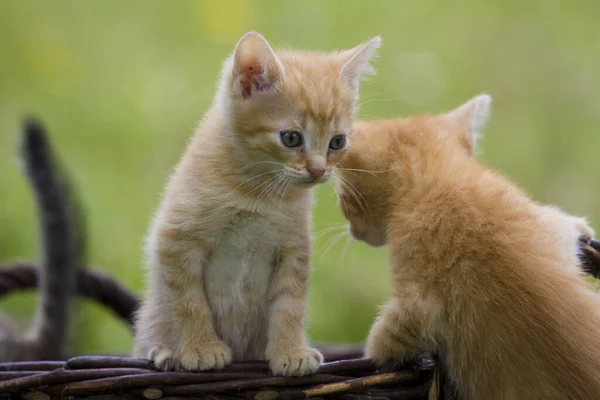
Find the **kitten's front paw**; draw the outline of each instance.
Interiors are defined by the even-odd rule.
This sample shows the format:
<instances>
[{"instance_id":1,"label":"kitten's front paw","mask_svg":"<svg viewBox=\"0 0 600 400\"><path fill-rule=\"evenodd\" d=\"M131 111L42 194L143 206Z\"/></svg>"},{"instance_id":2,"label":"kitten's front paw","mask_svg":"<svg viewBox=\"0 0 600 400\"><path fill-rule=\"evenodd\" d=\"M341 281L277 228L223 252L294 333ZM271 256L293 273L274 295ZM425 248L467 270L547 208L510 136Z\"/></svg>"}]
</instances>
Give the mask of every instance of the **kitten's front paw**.
<instances>
[{"instance_id":1,"label":"kitten's front paw","mask_svg":"<svg viewBox=\"0 0 600 400\"><path fill-rule=\"evenodd\" d=\"M269 364L271 371L274 375L293 376L302 376L312 374L314 374L320 366L323 360L323 357L320 352L315 349L307 347L302 347L276 353L269 360Z\"/></svg>"},{"instance_id":2,"label":"kitten's front paw","mask_svg":"<svg viewBox=\"0 0 600 400\"><path fill-rule=\"evenodd\" d=\"M404 362L404 357L396 354L392 349L382 343L377 343L369 340L366 347L364 352L366 357L372 359L375 364L380 368L387 370L391 370L395 369Z\"/></svg>"},{"instance_id":3,"label":"kitten's front paw","mask_svg":"<svg viewBox=\"0 0 600 400\"><path fill-rule=\"evenodd\" d=\"M382 323L376 323L368 337L364 352L366 357L372 359L378 367L388 370L395 369L404 364L409 359L408 352L399 342L384 334L385 330Z\"/></svg>"},{"instance_id":4,"label":"kitten's front paw","mask_svg":"<svg viewBox=\"0 0 600 400\"><path fill-rule=\"evenodd\" d=\"M177 363L174 357L174 352L170 347L162 345L157 345L150 350L148 354L148 359L154 362L155 367L160 370L166 371L176 369L177 367Z\"/></svg>"},{"instance_id":5,"label":"kitten's front paw","mask_svg":"<svg viewBox=\"0 0 600 400\"><path fill-rule=\"evenodd\" d=\"M179 361L183 369L191 371L219 370L232 361L231 351L227 345L221 341L210 341L195 346L191 348L185 349L181 352Z\"/></svg>"},{"instance_id":6,"label":"kitten's front paw","mask_svg":"<svg viewBox=\"0 0 600 400\"><path fill-rule=\"evenodd\" d=\"M587 244L594 238L595 234L594 230L589 226L586 219L578 217L573 217L574 222L576 230L579 233L578 240L586 244Z\"/></svg>"}]
</instances>

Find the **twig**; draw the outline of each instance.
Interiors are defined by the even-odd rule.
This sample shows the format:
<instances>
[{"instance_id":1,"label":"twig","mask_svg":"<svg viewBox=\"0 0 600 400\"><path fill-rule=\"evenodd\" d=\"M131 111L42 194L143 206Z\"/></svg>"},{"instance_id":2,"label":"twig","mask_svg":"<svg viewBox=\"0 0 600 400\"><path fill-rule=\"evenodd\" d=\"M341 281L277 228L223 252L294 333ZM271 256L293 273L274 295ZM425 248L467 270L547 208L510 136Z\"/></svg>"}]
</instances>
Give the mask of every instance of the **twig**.
<instances>
[{"instance_id":1,"label":"twig","mask_svg":"<svg viewBox=\"0 0 600 400\"><path fill-rule=\"evenodd\" d=\"M317 384L325 382L336 382L345 380L346 377L335 376L331 375L312 375L301 377L271 377L258 379L223 382L169 387L164 387L163 392L168 395L182 396L199 395L229 391L235 391L249 389L254 389L264 387L274 387L289 386Z\"/></svg>"},{"instance_id":2,"label":"twig","mask_svg":"<svg viewBox=\"0 0 600 400\"><path fill-rule=\"evenodd\" d=\"M41 374L46 372L48 371L40 371L33 370L29 371L0 371L0 381L4 381L12 379L24 377Z\"/></svg>"},{"instance_id":3,"label":"twig","mask_svg":"<svg viewBox=\"0 0 600 400\"><path fill-rule=\"evenodd\" d=\"M338 361L327 363L322 364L318 371L319 373L326 374L335 374L340 375L351 372L357 373L366 372L375 372L376 368L375 364L369 359L365 358L359 359Z\"/></svg>"},{"instance_id":4,"label":"twig","mask_svg":"<svg viewBox=\"0 0 600 400\"><path fill-rule=\"evenodd\" d=\"M329 396L335 394L346 393L355 390L360 390L374 386L384 384L392 384L405 382L414 380L418 377L413 373L405 371L399 371L375 375L333 383L322 384L309 389L299 390L292 390L282 391L277 398L286 400L305 399L321 396Z\"/></svg>"},{"instance_id":5,"label":"twig","mask_svg":"<svg viewBox=\"0 0 600 400\"><path fill-rule=\"evenodd\" d=\"M60 368L65 364L61 361L34 361L32 362L22 362L0 363L0 371L48 371Z\"/></svg>"},{"instance_id":6,"label":"twig","mask_svg":"<svg viewBox=\"0 0 600 400\"><path fill-rule=\"evenodd\" d=\"M153 363L149 360L122 357L108 356L81 356L69 359L65 364L65 369L71 369L75 370L80 369L113 368L131 368L155 370Z\"/></svg>"},{"instance_id":7,"label":"twig","mask_svg":"<svg viewBox=\"0 0 600 400\"><path fill-rule=\"evenodd\" d=\"M413 387L401 388L395 388L390 390L378 389L372 389L368 390L369 395L373 396L373 398L379 398L379 399L383 397L392 400L402 400L409 399L422 398L428 394L430 387L430 382ZM438 398L441 399L447 400L444 396L443 398Z\"/></svg>"},{"instance_id":8,"label":"twig","mask_svg":"<svg viewBox=\"0 0 600 400\"><path fill-rule=\"evenodd\" d=\"M126 390L150 387L177 386L217 382L224 382L242 380L255 380L266 377L264 374L248 373L193 373L171 372L156 372L140 375L113 377L101 379L87 380L51 388L48 392L55 395L78 395L98 393L104 393L121 392Z\"/></svg>"},{"instance_id":9,"label":"twig","mask_svg":"<svg viewBox=\"0 0 600 400\"><path fill-rule=\"evenodd\" d=\"M76 269L76 281L77 291L79 295L92 299L106 307L123 320L132 328L134 314L139 304L139 299L117 281L106 275L87 267ZM39 266L31 262L11 262L0 264L0 296L4 296L16 291L37 288L39 279Z\"/></svg>"},{"instance_id":10,"label":"twig","mask_svg":"<svg viewBox=\"0 0 600 400\"><path fill-rule=\"evenodd\" d=\"M115 369L81 370L66 370L60 369L31 376L23 377L0 382L0 393L12 393L29 388L37 388L48 385L64 384L65 383L86 380L96 379L126 375L149 373L147 370L130 368L120 368Z\"/></svg>"}]
</instances>

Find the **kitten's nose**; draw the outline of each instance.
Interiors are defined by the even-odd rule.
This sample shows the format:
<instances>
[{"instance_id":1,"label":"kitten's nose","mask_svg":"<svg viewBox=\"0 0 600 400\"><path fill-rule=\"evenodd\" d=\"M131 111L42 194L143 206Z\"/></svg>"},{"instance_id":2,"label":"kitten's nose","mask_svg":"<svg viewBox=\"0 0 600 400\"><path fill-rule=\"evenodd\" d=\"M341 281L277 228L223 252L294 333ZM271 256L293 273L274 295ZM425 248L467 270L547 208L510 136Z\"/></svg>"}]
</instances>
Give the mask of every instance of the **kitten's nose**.
<instances>
[{"instance_id":1,"label":"kitten's nose","mask_svg":"<svg viewBox=\"0 0 600 400\"><path fill-rule=\"evenodd\" d=\"M324 174L326 170L324 167L320 166L315 166L313 167L308 167L307 169L312 179L312 180L316 180L322 177Z\"/></svg>"}]
</instances>

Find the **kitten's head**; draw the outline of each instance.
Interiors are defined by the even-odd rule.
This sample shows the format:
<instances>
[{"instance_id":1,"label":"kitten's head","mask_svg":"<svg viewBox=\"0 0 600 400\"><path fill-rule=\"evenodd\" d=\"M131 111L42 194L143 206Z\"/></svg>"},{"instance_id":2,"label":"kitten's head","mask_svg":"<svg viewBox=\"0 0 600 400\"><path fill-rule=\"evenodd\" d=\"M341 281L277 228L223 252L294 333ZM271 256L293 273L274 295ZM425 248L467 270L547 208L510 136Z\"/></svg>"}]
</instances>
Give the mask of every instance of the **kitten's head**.
<instances>
[{"instance_id":1,"label":"kitten's head","mask_svg":"<svg viewBox=\"0 0 600 400\"><path fill-rule=\"evenodd\" d=\"M353 130L353 145L339 164L338 201L341 211L349 222L349 230L352 236L373 246L382 246L386 244L390 213L392 212L392 202L400 200L401 191L416 187L432 177L426 177L423 171L444 171L454 157L473 156L476 141L481 130L487 121L492 98L486 94L475 97L459 107L449 112L432 116L426 115L393 120L358 122Z\"/></svg>"},{"instance_id":2,"label":"kitten's head","mask_svg":"<svg viewBox=\"0 0 600 400\"><path fill-rule=\"evenodd\" d=\"M241 38L232 55L224 64L223 75L217 98L229 123L229 131L232 135L230 144L233 155L251 176L264 172L265 179L278 176L297 186L310 186L330 179L334 167L349 146L349 133L353 122L361 74L373 71L369 64L381 42L380 37L375 37L353 49L329 53L289 51L274 51L264 37L251 31Z\"/></svg>"}]
</instances>

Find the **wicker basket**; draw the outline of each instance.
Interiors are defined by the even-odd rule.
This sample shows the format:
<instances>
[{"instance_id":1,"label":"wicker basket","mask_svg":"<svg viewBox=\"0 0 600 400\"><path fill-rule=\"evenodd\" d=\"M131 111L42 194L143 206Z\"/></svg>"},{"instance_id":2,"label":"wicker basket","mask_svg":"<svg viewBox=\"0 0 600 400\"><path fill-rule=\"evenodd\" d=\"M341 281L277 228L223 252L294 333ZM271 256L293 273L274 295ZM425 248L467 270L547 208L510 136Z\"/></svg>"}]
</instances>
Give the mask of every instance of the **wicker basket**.
<instances>
[{"instance_id":1,"label":"wicker basket","mask_svg":"<svg viewBox=\"0 0 600 400\"><path fill-rule=\"evenodd\" d=\"M64 398L88 398L98 396L111 396L105 398L136 398L155 399L183 397L214 399L292 399L323 398L362 399L426 399L431 383L433 363L425 359L414 368L379 374L370 360L364 358L325 362L316 374L304 377L276 377L269 374L267 363L259 361L233 364L218 372L157 372L150 361L116 357L77 357L64 362L53 361L43 362L27 362L0 364L0 393L17 398L37 399Z\"/></svg>"},{"instance_id":2,"label":"wicker basket","mask_svg":"<svg viewBox=\"0 0 600 400\"><path fill-rule=\"evenodd\" d=\"M75 357L65 361L18 362L0 364L0 397L33 399L70 398L143 398L150 399L173 398L240 399L294 399L317 398L366 399L426 399L431 385L434 366L432 359L424 356L415 363L390 372L379 372L371 361L362 357L362 348L354 346L329 346L321 348L326 361L315 375L303 377L279 377L270 375L267 363L263 361L251 361L233 364L218 372L158 372L150 361L120 357L92 356ZM112 279L87 267L78 270L77 277L78 292L102 304L131 326L132 317L139 301L122 286ZM37 267L34 263L22 263L0 265L0 296L18 291L36 288L38 280Z\"/></svg>"}]
</instances>

